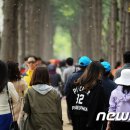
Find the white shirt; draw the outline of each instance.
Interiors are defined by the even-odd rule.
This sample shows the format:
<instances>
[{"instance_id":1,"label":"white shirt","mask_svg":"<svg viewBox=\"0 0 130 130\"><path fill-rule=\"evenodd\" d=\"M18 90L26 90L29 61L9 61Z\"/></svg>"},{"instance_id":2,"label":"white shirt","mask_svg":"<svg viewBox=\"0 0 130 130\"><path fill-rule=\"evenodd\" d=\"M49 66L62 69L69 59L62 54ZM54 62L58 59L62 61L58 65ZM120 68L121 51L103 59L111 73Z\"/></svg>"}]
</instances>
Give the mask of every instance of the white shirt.
<instances>
[{"instance_id":1,"label":"white shirt","mask_svg":"<svg viewBox=\"0 0 130 130\"><path fill-rule=\"evenodd\" d=\"M0 93L0 115L6 114L10 113L10 110L8 100L7 89L5 88L4 88L3 92ZM18 95L18 94L15 89L14 85L10 82L8 82L8 88L9 94L12 99L14 105L18 100L19 98Z\"/></svg>"}]
</instances>

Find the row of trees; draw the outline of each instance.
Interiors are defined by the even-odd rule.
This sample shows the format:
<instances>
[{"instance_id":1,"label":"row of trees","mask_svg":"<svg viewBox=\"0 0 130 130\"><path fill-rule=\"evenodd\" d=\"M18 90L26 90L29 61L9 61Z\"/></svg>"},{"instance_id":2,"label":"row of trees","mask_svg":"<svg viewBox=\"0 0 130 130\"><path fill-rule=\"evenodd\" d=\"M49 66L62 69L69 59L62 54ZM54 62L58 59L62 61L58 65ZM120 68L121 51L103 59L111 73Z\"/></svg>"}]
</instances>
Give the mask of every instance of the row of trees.
<instances>
[{"instance_id":1,"label":"row of trees","mask_svg":"<svg viewBox=\"0 0 130 130\"><path fill-rule=\"evenodd\" d=\"M110 20L109 24L110 22L110 35L109 33L110 39L110 48L109 46L111 54L109 57L109 59L110 59L113 66L114 66L115 62L116 61L120 61L118 60L122 61L122 53L123 55L124 51L126 51L130 50L130 0L121 0L119 1L115 0L111 0L111 7Z\"/></svg>"},{"instance_id":2,"label":"row of trees","mask_svg":"<svg viewBox=\"0 0 130 130\"><path fill-rule=\"evenodd\" d=\"M17 61L17 60L21 63L24 57L30 54L36 55L37 56L41 56L46 60L49 58L53 57L52 35L53 31L53 26L51 18L52 9L50 7L50 1L48 0L5 0L4 3L3 9L4 17L4 29L2 34L1 43L1 57L3 60L12 59Z\"/></svg>"},{"instance_id":3,"label":"row of trees","mask_svg":"<svg viewBox=\"0 0 130 130\"><path fill-rule=\"evenodd\" d=\"M71 37L72 49L72 56L76 59L82 55L87 55L92 58L96 60L103 57L110 60L113 67L116 61L122 60L122 55L126 50L130 50L130 4L130 0L70 0L34 0L4 0L4 5L3 9L4 17L4 29L2 34L1 43L1 58L4 60L10 59L17 60L21 63L24 56L31 54L38 56L41 56L45 61L53 57L53 39L57 25L61 27L68 31Z\"/></svg>"}]
</instances>

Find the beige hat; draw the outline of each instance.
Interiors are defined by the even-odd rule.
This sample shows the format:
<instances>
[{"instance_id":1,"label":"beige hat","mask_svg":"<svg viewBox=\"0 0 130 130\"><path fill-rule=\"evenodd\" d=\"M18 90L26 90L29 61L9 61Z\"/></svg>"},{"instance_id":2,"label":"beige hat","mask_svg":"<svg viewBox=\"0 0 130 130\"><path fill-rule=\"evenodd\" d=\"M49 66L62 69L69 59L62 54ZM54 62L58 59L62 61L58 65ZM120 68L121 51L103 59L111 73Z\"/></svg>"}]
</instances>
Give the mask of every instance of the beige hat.
<instances>
[{"instance_id":1,"label":"beige hat","mask_svg":"<svg viewBox=\"0 0 130 130\"><path fill-rule=\"evenodd\" d=\"M115 83L121 85L123 85L130 86L130 69L123 69L121 72L121 76L115 80Z\"/></svg>"},{"instance_id":2,"label":"beige hat","mask_svg":"<svg viewBox=\"0 0 130 130\"><path fill-rule=\"evenodd\" d=\"M27 61L28 62L35 62L36 61L34 57L29 57Z\"/></svg>"}]
</instances>

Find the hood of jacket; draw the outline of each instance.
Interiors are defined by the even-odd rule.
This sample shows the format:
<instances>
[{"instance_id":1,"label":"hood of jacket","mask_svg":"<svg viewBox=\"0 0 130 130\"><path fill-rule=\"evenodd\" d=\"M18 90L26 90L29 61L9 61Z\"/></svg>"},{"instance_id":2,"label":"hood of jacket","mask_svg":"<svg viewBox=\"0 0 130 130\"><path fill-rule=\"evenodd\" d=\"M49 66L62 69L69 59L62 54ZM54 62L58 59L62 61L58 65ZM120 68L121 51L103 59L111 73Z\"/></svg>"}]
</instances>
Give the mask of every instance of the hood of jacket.
<instances>
[{"instance_id":1,"label":"hood of jacket","mask_svg":"<svg viewBox=\"0 0 130 130\"><path fill-rule=\"evenodd\" d=\"M53 89L53 87L46 84L40 84L36 85L33 85L32 88L39 93L43 95L47 94L49 92Z\"/></svg>"}]
</instances>

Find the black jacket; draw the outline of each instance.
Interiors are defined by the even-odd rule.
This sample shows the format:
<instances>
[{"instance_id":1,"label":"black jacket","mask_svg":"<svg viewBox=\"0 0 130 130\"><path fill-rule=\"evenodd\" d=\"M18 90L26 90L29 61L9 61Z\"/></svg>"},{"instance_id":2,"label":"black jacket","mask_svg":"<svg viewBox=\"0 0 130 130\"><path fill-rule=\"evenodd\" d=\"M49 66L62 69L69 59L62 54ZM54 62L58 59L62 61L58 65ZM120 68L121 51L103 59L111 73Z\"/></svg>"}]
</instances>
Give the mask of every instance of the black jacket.
<instances>
[{"instance_id":1,"label":"black jacket","mask_svg":"<svg viewBox=\"0 0 130 130\"><path fill-rule=\"evenodd\" d=\"M80 70L74 73L70 76L69 77L65 85L64 92L66 96L68 96L71 90L71 88L73 85L75 80L76 80L82 75L84 71L82 70Z\"/></svg>"},{"instance_id":2,"label":"black jacket","mask_svg":"<svg viewBox=\"0 0 130 130\"><path fill-rule=\"evenodd\" d=\"M116 82L114 82L110 79L107 77L103 77L102 84L103 84L103 88L105 93L106 98L105 111L108 112L109 105L109 101L111 93L117 86L118 85L114 83Z\"/></svg>"},{"instance_id":3,"label":"black jacket","mask_svg":"<svg viewBox=\"0 0 130 130\"><path fill-rule=\"evenodd\" d=\"M83 91L83 86L73 86L71 90L71 92L68 96L68 99L69 109L71 112L72 122L74 130L101 130L102 121L96 121L97 114L100 112L104 112L104 108L105 98L104 91L101 83L98 82L96 86L94 86L91 90L87 92L84 89Z\"/></svg>"}]
</instances>

